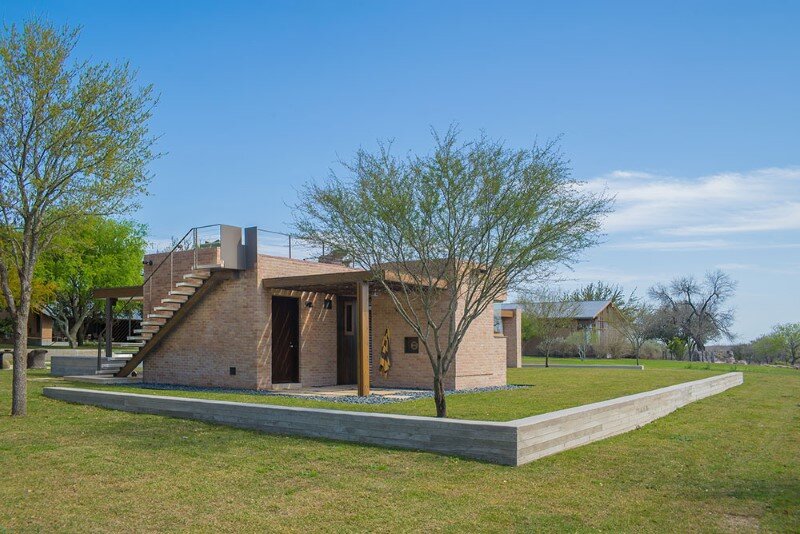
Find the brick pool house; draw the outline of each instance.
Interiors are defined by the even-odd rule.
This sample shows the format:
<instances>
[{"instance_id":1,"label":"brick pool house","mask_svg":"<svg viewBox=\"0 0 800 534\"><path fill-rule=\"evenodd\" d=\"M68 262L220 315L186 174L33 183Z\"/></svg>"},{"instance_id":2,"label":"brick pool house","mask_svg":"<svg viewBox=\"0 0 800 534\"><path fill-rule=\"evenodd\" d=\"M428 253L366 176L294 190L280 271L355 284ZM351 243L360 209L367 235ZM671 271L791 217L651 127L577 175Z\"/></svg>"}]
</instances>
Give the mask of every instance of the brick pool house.
<instances>
[{"instance_id":1,"label":"brick pool house","mask_svg":"<svg viewBox=\"0 0 800 534\"><path fill-rule=\"evenodd\" d=\"M369 394L370 387L431 389L433 380L430 362L414 333L397 312L390 297L368 271L351 268L323 254L302 259L263 253L258 241L268 235L259 229L219 225L219 239L206 246L196 244L190 249L144 256L144 284L138 288L106 288L95 295L108 298L134 295L142 300L142 327L133 340L142 346L123 367L112 370L118 378L128 376L140 363L143 367L142 380L148 383L269 390L357 384L359 395ZM498 304L489 308L470 326L446 378L445 389L453 390L506 385L506 367L520 365L518 319ZM391 348L391 367L385 375L379 371L380 350L387 331Z\"/></svg>"}]
</instances>

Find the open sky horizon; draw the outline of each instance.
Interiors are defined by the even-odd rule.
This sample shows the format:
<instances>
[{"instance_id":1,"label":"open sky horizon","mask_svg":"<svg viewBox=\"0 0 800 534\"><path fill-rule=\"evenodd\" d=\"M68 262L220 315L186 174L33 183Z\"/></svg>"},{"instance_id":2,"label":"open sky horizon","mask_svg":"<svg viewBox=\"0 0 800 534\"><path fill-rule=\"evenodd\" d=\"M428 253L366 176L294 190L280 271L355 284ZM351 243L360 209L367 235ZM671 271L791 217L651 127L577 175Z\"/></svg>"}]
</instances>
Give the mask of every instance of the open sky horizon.
<instances>
[{"instance_id":1,"label":"open sky horizon","mask_svg":"<svg viewBox=\"0 0 800 534\"><path fill-rule=\"evenodd\" d=\"M800 321L800 128L800 4L788 2L672 2L661 5L626 2L533 3L529 2L86 2L10 0L0 4L0 21L17 25L32 17L83 27L75 57L95 61L130 61L141 83L152 83L160 99L150 126L164 155L150 166L155 178L134 219L147 223L153 243L165 243L196 225L220 223L288 231L296 189L309 180L323 178L360 147L375 148L378 140L393 139L396 153L427 152L432 146L430 131L458 123L466 140L484 133L515 148L555 138L571 162L573 176L617 196L615 212L605 220L605 241L582 256L572 271L564 271L564 288L602 279L643 295L654 283L722 268L738 281L735 330L738 342L750 340L780 323Z\"/></svg>"}]
</instances>

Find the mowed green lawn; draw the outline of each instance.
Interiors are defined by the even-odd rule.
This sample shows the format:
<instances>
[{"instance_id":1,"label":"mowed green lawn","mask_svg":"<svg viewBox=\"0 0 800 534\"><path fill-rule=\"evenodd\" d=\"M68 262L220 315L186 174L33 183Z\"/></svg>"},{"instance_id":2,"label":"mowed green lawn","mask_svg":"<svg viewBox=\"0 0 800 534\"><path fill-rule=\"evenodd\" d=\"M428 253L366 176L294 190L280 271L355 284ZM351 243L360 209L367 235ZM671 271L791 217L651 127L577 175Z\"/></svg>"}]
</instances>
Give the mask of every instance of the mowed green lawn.
<instances>
[{"instance_id":1,"label":"mowed green lawn","mask_svg":"<svg viewBox=\"0 0 800 534\"><path fill-rule=\"evenodd\" d=\"M650 531L799 531L800 522L800 372L760 368L745 371L745 385L692 404L638 430L513 468L430 454L259 433L170 418L125 413L49 400L41 396L42 386L64 383L39 372L31 372L29 416L23 419L8 418L11 372L0 370L0 531L255 531L276 530L369 531L461 530ZM631 392L726 371L729 366L704 370L673 363L671 368L640 371L527 369L510 372L510 382L535 384L529 389L450 398L453 416L505 419L606 398L613 390ZM376 408L425 414L424 400ZM475 408L480 399L491 401L493 405Z\"/></svg>"},{"instance_id":2,"label":"mowed green lawn","mask_svg":"<svg viewBox=\"0 0 800 534\"><path fill-rule=\"evenodd\" d=\"M657 369L683 369L729 371L742 371L762 373L771 373L791 370L787 365L772 366L751 366L740 364L713 364L705 362L692 362L684 361L640 359L639 364L650 370ZM557 364L577 365L581 364L600 365L636 365L636 360L632 358L619 358L615 359L599 358L587 358L583 360L576 358L558 358L550 357L550 364ZM523 364L545 364L546 360L544 357L532 356L523 356Z\"/></svg>"},{"instance_id":3,"label":"mowed green lawn","mask_svg":"<svg viewBox=\"0 0 800 534\"><path fill-rule=\"evenodd\" d=\"M659 388L679 383L703 378L728 371L731 367L725 366L714 370L696 370L681 368L664 369L657 372L593 369L574 370L557 368L545 370L523 369L508 369L508 383L527 387L510 390L448 395L448 416L452 418L505 421ZM74 382L57 384L84 388L145 394L203 398L232 401L345 410L435 416L435 407L431 397L389 404L370 405L328 402L276 395L264 395L245 393L227 393L208 391L161 390L137 387L94 385Z\"/></svg>"}]
</instances>

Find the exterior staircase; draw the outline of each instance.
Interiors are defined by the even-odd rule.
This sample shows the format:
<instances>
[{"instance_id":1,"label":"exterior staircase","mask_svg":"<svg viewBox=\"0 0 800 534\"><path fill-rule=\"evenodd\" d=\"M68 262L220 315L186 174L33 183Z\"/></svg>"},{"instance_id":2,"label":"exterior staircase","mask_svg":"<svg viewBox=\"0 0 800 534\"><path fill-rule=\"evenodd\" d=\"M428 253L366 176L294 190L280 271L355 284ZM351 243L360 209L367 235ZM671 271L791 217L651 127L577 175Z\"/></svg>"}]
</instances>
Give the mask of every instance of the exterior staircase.
<instances>
[{"instance_id":1,"label":"exterior staircase","mask_svg":"<svg viewBox=\"0 0 800 534\"><path fill-rule=\"evenodd\" d=\"M224 280L231 278L238 272L222 268L218 265L201 265L194 268L190 273L183 275L183 281L175 284L158 306L153 306L152 311L141 322L141 328L134 330L134 336L130 336L127 340L141 347L129 357L114 357L116 361L101 369L97 374L107 374L122 377L128 376L161 341L181 322L183 317L214 287Z\"/></svg>"},{"instance_id":2,"label":"exterior staircase","mask_svg":"<svg viewBox=\"0 0 800 534\"><path fill-rule=\"evenodd\" d=\"M105 376L110 376L114 375L118 372L132 359L133 355L131 354L118 354L111 357L105 357L101 359L101 368L95 372L96 375Z\"/></svg>"}]
</instances>

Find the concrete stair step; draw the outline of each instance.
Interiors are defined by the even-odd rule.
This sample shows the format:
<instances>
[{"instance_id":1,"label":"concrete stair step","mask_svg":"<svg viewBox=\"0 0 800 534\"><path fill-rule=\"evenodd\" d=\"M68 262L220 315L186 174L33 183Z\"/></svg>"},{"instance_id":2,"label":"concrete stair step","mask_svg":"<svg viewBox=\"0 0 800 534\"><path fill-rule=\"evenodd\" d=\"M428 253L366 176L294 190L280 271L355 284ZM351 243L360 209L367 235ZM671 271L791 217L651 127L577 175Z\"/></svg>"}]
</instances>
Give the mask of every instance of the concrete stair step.
<instances>
[{"instance_id":1,"label":"concrete stair step","mask_svg":"<svg viewBox=\"0 0 800 534\"><path fill-rule=\"evenodd\" d=\"M169 291L168 295L171 296L177 296L179 297L184 296L188 297L194 294L195 290L194 288L180 288L182 289L178 289L170 291Z\"/></svg>"},{"instance_id":2,"label":"concrete stair step","mask_svg":"<svg viewBox=\"0 0 800 534\"><path fill-rule=\"evenodd\" d=\"M180 304L174 303L169 303L169 304L158 306L153 307L153 311L160 312L166 311L168 312L172 312L176 311L180 308Z\"/></svg>"},{"instance_id":3,"label":"concrete stair step","mask_svg":"<svg viewBox=\"0 0 800 534\"><path fill-rule=\"evenodd\" d=\"M196 270L192 272L184 275L183 276L184 279L190 279L205 280L211 277L211 272L208 270Z\"/></svg>"},{"instance_id":4,"label":"concrete stair step","mask_svg":"<svg viewBox=\"0 0 800 534\"><path fill-rule=\"evenodd\" d=\"M151 317L146 320L142 321L141 324L143 326L159 326L159 327L165 324L167 320L163 318Z\"/></svg>"},{"instance_id":5,"label":"concrete stair step","mask_svg":"<svg viewBox=\"0 0 800 534\"><path fill-rule=\"evenodd\" d=\"M135 336L131 336L127 337L128 341L137 342L142 341L140 342L145 342L150 339L153 335L144 334L140 334L142 335Z\"/></svg>"},{"instance_id":6,"label":"concrete stair step","mask_svg":"<svg viewBox=\"0 0 800 534\"><path fill-rule=\"evenodd\" d=\"M210 270L220 269L224 267L223 264L205 264L201 265L197 265L194 270L207 270L212 271Z\"/></svg>"},{"instance_id":7,"label":"concrete stair step","mask_svg":"<svg viewBox=\"0 0 800 534\"><path fill-rule=\"evenodd\" d=\"M159 329L160 327L156 325L145 325L143 328L135 329L132 331L137 334L150 333L156 333Z\"/></svg>"},{"instance_id":8,"label":"concrete stair step","mask_svg":"<svg viewBox=\"0 0 800 534\"><path fill-rule=\"evenodd\" d=\"M165 304L170 303L176 303L181 304L187 301L188 300L188 296L179 295L176 295L165 298L160 301Z\"/></svg>"},{"instance_id":9,"label":"concrete stair step","mask_svg":"<svg viewBox=\"0 0 800 534\"><path fill-rule=\"evenodd\" d=\"M187 281L179 282L175 284L176 288L193 288L197 289L203 285L203 280L187 279L185 280Z\"/></svg>"}]
</instances>

